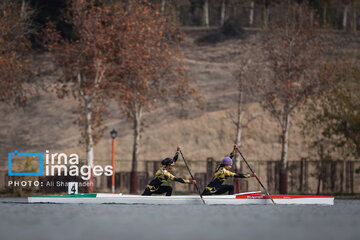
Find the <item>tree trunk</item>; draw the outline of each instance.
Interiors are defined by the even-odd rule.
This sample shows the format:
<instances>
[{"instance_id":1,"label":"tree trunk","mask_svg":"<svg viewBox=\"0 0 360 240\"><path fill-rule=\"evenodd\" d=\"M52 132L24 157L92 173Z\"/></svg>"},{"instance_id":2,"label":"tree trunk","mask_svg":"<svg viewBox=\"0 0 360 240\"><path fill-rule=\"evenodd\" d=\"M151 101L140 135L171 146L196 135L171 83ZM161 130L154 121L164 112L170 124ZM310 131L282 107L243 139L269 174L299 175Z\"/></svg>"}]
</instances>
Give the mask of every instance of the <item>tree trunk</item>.
<instances>
[{"instance_id":1,"label":"tree trunk","mask_svg":"<svg viewBox=\"0 0 360 240\"><path fill-rule=\"evenodd\" d=\"M172 20L175 22L177 22L178 18L177 20L178 16L177 18L177 8L176 1L174 2L173 3L171 7L172 11Z\"/></svg>"},{"instance_id":2,"label":"tree trunk","mask_svg":"<svg viewBox=\"0 0 360 240\"><path fill-rule=\"evenodd\" d=\"M89 170L91 174L89 181L89 187L87 188L87 192L92 193L94 189L93 188L94 186L92 170L94 165L94 151L92 131L92 127L91 122L92 118L91 109L91 101L88 97L84 97L84 108L86 115L85 122L86 142L86 157L87 165L91 167L90 168Z\"/></svg>"},{"instance_id":3,"label":"tree trunk","mask_svg":"<svg viewBox=\"0 0 360 240\"><path fill-rule=\"evenodd\" d=\"M265 5L264 6L264 29L267 29L268 25L268 21L270 13L269 7Z\"/></svg>"},{"instance_id":4,"label":"tree trunk","mask_svg":"<svg viewBox=\"0 0 360 240\"><path fill-rule=\"evenodd\" d=\"M320 172L320 175L318 177L317 189L317 193L315 194L319 195L320 193L321 183L322 179L322 175Z\"/></svg>"},{"instance_id":5,"label":"tree trunk","mask_svg":"<svg viewBox=\"0 0 360 240\"><path fill-rule=\"evenodd\" d=\"M249 21L249 26L252 26L253 24L254 10L254 1L251 1L250 6Z\"/></svg>"},{"instance_id":6,"label":"tree trunk","mask_svg":"<svg viewBox=\"0 0 360 240\"><path fill-rule=\"evenodd\" d=\"M133 1L132 3L133 0L129 0L128 2L127 9L129 11L131 10L133 3L132 5ZM126 7L126 6L125 5L125 7Z\"/></svg>"},{"instance_id":7,"label":"tree trunk","mask_svg":"<svg viewBox=\"0 0 360 240\"><path fill-rule=\"evenodd\" d=\"M21 0L21 4L20 17L22 20L25 16L26 12L26 4L25 0Z\"/></svg>"},{"instance_id":8,"label":"tree trunk","mask_svg":"<svg viewBox=\"0 0 360 240\"><path fill-rule=\"evenodd\" d=\"M289 120L289 108L288 104L285 104L284 109L283 117L282 130L282 149L281 154L280 175L280 193L283 194L287 194L287 164L288 144L288 140Z\"/></svg>"},{"instance_id":9,"label":"tree trunk","mask_svg":"<svg viewBox=\"0 0 360 240\"><path fill-rule=\"evenodd\" d=\"M243 114L242 108L243 106L243 85L242 80L240 75L238 90L239 92L238 99L237 119L236 126L236 131L237 129L235 142L240 148L241 144L242 126L241 127ZM234 159L235 165L235 172L237 173L241 173L242 169L242 162L240 157L238 153L235 153ZM241 188L241 181L239 178L235 178L235 189L234 189L236 193L240 192Z\"/></svg>"},{"instance_id":10,"label":"tree trunk","mask_svg":"<svg viewBox=\"0 0 360 240\"><path fill-rule=\"evenodd\" d=\"M320 145L320 161L319 165L320 163L319 172L320 170L318 177L317 196L318 194L319 196L321 189L321 184L323 176L324 168L323 164L324 158L324 153L323 155L324 150L323 149L323 145Z\"/></svg>"},{"instance_id":11,"label":"tree trunk","mask_svg":"<svg viewBox=\"0 0 360 240\"><path fill-rule=\"evenodd\" d=\"M343 29L346 29L347 25L347 20L348 10L349 6L347 4L344 9L343 18L343 23L342 21Z\"/></svg>"},{"instance_id":12,"label":"tree trunk","mask_svg":"<svg viewBox=\"0 0 360 240\"><path fill-rule=\"evenodd\" d=\"M136 106L136 109L134 114L133 115L133 121L134 137L133 150L132 159L131 180L130 193L133 194L137 194L138 192L138 188L137 184L138 180L137 176L138 174L137 167L137 163L139 151L140 143L140 131L141 123L142 111L142 107L140 106Z\"/></svg>"},{"instance_id":13,"label":"tree trunk","mask_svg":"<svg viewBox=\"0 0 360 240\"><path fill-rule=\"evenodd\" d=\"M232 14L233 18L236 18L237 16L237 8L236 4L233 4L232 10Z\"/></svg>"},{"instance_id":14,"label":"tree trunk","mask_svg":"<svg viewBox=\"0 0 360 240\"><path fill-rule=\"evenodd\" d=\"M314 9L311 8L310 11L310 25L313 26L314 24Z\"/></svg>"},{"instance_id":15,"label":"tree trunk","mask_svg":"<svg viewBox=\"0 0 360 240\"><path fill-rule=\"evenodd\" d=\"M353 10L353 30L355 34L357 31L357 15L356 8L354 5Z\"/></svg>"},{"instance_id":16,"label":"tree trunk","mask_svg":"<svg viewBox=\"0 0 360 240\"><path fill-rule=\"evenodd\" d=\"M221 9L221 16L220 25L222 26L224 23L225 19L226 3L225 1L227 0L222 0Z\"/></svg>"},{"instance_id":17,"label":"tree trunk","mask_svg":"<svg viewBox=\"0 0 360 240\"><path fill-rule=\"evenodd\" d=\"M161 8L161 12L164 13L165 11L166 0L162 0Z\"/></svg>"},{"instance_id":18,"label":"tree trunk","mask_svg":"<svg viewBox=\"0 0 360 240\"><path fill-rule=\"evenodd\" d=\"M325 27L327 23L327 18L326 20L327 16L327 6L324 6L323 11L323 26Z\"/></svg>"},{"instance_id":19,"label":"tree trunk","mask_svg":"<svg viewBox=\"0 0 360 240\"><path fill-rule=\"evenodd\" d=\"M205 25L208 29L209 25L209 11L208 4L208 0L205 0L203 7L203 25Z\"/></svg>"}]
</instances>

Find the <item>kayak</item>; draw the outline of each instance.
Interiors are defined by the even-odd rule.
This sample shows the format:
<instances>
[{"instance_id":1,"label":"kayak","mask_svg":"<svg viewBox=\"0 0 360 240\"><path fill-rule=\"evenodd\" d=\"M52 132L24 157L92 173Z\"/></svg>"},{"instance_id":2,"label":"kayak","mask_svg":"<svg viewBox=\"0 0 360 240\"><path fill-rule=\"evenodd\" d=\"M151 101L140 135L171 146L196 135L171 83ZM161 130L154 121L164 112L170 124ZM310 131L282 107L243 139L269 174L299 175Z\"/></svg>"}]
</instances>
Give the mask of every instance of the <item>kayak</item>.
<instances>
[{"instance_id":1,"label":"kayak","mask_svg":"<svg viewBox=\"0 0 360 240\"><path fill-rule=\"evenodd\" d=\"M65 204L63 203L88 204L148 204L157 205L180 204L200 205L204 204L198 195L187 195L165 196L156 195L150 196L130 195L126 194L92 193L86 194L57 195L37 196L28 197L28 203L58 203ZM202 196L207 205L242 205L246 204L269 205L273 204L270 198L265 194L258 192L248 192L231 195L220 195ZM334 205L334 197L330 196L293 195L271 195L271 196L276 204L305 204L328 205Z\"/></svg>"}]
</instances>

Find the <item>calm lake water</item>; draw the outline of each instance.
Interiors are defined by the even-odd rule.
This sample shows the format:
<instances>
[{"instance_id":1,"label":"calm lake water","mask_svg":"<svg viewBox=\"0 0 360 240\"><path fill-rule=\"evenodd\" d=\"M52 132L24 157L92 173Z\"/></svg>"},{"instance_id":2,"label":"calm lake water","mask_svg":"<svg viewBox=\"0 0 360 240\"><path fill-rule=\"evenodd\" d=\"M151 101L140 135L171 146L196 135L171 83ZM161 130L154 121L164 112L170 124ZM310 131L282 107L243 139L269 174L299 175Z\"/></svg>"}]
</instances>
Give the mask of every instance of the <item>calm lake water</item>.
<instances>
[{"instance_id":1,"label":"calm lake water","mask_svg":"<svg viewBox=\"0 0 360 240\"><path fill-rule=\"evenodd\" d=\"M258 206L254 205L240 206L202 206L180 205L172 206L166 205L162 206L156 205L121 205L111 204L95 205L73 204L27 204L25 199L16 199L0 198L0 240L10 239L29 240L58 240L70 239L103 240L114 239L121 240L132 239L136 240L145 239L169 239L173 240L182 239L192 240L203 239L215 239L219 240L232 239L264 240L281 239L301 240L320 239L326 240L333 239L349 239L356 240L360 239L360 200L335 200L335 206L295 206L290 205L274 206Z\"/></svg>"}]
</instances>

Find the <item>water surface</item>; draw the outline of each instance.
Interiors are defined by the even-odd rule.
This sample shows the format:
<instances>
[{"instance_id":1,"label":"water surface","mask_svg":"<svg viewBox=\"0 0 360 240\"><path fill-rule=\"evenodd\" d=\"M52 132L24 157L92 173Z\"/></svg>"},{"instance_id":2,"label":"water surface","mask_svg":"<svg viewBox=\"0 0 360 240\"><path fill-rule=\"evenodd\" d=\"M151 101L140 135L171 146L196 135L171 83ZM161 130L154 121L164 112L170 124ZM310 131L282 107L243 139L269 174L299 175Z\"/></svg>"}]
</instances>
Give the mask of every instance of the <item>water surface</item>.
<instances>
[{"instance_id":1,"label":"water surface","mask_svg":"<svg viewBox=\"0 0 360 240\"><path fill-rule=\"evenodd\" d=\"M335 200L335 206L266 205L222 206L174 205L133 205L111 204L88 205L84 204L27 204L25 199L14 199L0 198L0 240L12 239L60 240L68 239L101 240L116 239L120 240L131 239L183 240L212 239L222 240L229 239L259 239L263 240L282 239L292 240L303 239L309 240L313 239L324 240L334 239L349 240L360 240L360 200Z\"/></svg>"}]
</instances>

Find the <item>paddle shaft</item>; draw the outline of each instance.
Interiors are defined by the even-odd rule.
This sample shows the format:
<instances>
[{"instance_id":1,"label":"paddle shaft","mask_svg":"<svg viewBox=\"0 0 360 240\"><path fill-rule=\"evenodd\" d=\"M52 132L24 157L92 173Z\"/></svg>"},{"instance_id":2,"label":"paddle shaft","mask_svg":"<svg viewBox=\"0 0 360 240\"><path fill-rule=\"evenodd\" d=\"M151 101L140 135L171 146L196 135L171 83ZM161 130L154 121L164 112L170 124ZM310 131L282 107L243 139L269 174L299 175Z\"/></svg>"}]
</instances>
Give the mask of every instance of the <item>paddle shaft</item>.
<instances>
[{"instance_id":1,"label":"paddle shaft","mask_svg":"<svg viewBox=\"0 0 360 240\"><path fill-rule=\"evenodd\" d=\"M189 172L192 179L193 180L195 180L192 174L185 158L184 157L184 156L181 150L179 150L182 157ZM199 195L200 195L200 197L203 203L206 205L206 204L202 196L198 187L196 183L195 182L195 186Z\"/></svg>"},{"instance_id":2,"label":"paddle shaft","mask_svg":"<svg viewBox=\"0 0 360 240\"><path fill-rule=\"evenodd\" d=\"M274 205L275 205L275 203L271 196L265 187L257 176L255 176L259 183L262 187L271 200ZM254 172L250 165L249 165L247 161L243 155L237 147L236 149L246 164L252 173L254 174Z\"/></svg>"}]
</instances>

